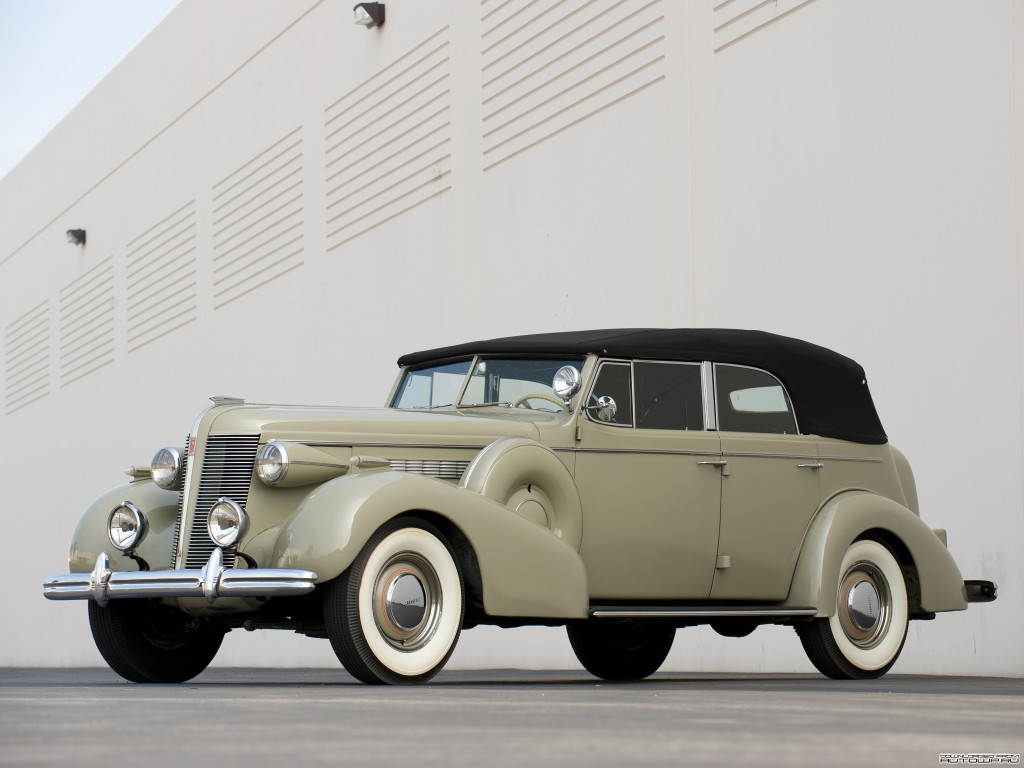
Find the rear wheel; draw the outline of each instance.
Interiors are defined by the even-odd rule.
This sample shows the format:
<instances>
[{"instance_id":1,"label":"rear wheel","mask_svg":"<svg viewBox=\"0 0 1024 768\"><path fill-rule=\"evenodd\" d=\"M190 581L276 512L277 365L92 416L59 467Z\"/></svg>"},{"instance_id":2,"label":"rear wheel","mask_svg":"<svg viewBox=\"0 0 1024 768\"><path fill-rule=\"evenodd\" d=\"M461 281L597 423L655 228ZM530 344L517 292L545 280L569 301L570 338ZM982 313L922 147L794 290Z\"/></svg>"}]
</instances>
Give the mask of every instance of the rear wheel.
<instances>
[{"instance_id":1,"label":"rear wheel","mask_svg":"<svg viewBox=\"0 0 1024 768\"><path fill-rule=\"evenodd\" d=\"M849 547L841 565L837 596L837 609L834 616L796 625L796 630L810 660L820 672L833 679L860 679L881 677L892 667L902 650L908 625L908 601L905 583L899 563L888 549L880 542L864 539L855 542Z\"/></svg>"},{"instance_id":2,"label":"rear wheel","mask_svg":"<svg viewBox=\"0 0 1024 768\"><path fill-rule=\"evenodd\" d=\"M414 518L398 518L385 524L371 537L349 569L329 585L324 595L324 610L327 633L337 656L348 672L366 684L403 684L427 682L444 666L454 649L461 630L464 606L462 573L445 538L436 527Z\"/></svg>"},{"instance_id":3,"label":"rear wheel","mask_svg":"<svg viewBox=\"0 0 1024 768\"><path fill-rule=\"evenodd\" d=\"M177 683L187 681L202 672L214 658L225 634L223 630L193 628L191 617L172 607L141 599L111 601L105 608L90 600L88 604L90 626L97 647L104 659L115 672L129 681L140 683Z\"/></svg>"},{"instance_id":4,"label":"rear wheel","mask_svg":"<svg viewBox=\"0 0 1024 768\"><path fill-rule=\"evenodd\" d=\"M675 627L665 624L645 622L598 623L588 622L567 625L568 638L577 657L586 670L597 677L608 680L638 680L648 677L658 670L670 651L675 635Z\"/></svg>"}]
</instances>

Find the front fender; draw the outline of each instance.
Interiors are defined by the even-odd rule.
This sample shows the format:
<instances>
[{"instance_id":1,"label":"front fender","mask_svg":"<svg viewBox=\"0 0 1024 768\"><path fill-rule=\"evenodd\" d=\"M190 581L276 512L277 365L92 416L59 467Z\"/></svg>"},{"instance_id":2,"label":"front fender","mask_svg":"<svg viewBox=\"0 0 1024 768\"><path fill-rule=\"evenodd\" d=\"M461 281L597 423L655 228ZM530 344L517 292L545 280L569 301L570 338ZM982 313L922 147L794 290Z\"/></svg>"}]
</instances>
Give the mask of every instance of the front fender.
<instances>
[{"instance_id":1,"label":"front fender","mask_svg":"<svg viewBox=\"0 0 1024 768\"><path fill-rule=\"evenodd\" d=\"M107 521L112 509L123 501L130 501L146 516L147 532L135 551L154 569L172 568L174 527L178 517L179 492L162 489L150 480L141 480L118 486L102 494L90 504L80 518L73 535L69 555L69 568L71 573L86 573L92 571L101 552L107 553L113 571L137 571L139 566L112 545L107 532Z\"/></svg>"},{"instance_id":2,"label":"front fender","mask_svg":"<svg viewBox=\"0 0 1024 768\"><path fill-rule=\"evenodd\" d=\"M827 617L835 614L837 589L842 559L851 543L868 531L877 530L896 537L905 545L917 569L920 588L920 606L923 613L966 609L967 605L963 578L951 555L935 533L917 516L895 501L865 491L850 491L838 495L824 505L810 526L800 553L788 597L783 605L795 607L813 606L818 609L818 616Z\"/></svg>"},{"instance_id":3,"label":"front fender","mask_svg":"<svg viewBox=\"0 0 1024 768\"><path fill-rule=\"evenodd\" d=\"M490 615L560 618L586 618L588 605L586 573L577 551L544 528L484 495L425 476L405 472L383 471L344 476L321 486L307 496L283 526L273 550L273 567L313 570L318 576L318 582L330 581L349 567L372 533L386 521L403 513L432 512L449 520L463 532L475 551L482 581L484 610Z\"/></svg>"}]
</instances>

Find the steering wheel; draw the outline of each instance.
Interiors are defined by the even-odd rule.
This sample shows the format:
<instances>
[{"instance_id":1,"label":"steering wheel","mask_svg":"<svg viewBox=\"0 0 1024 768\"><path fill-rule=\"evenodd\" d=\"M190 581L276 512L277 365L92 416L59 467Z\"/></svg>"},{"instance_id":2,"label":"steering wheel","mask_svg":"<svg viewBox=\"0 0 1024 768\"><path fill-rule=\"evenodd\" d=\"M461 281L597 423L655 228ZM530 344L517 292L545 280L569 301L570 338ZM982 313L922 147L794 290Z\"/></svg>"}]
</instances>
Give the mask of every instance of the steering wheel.
<instances>
[{"instance_id":1,"label":"steering wheel","mask_svg":"<svg viewBox=\"0 0 1024 768\"><path fill-rule=\"evenodd\" d=\"M524 406L530 409L533 408L526 403L531 399L540 399L549 401L558 405L560 409L564 408L564 402L556 397L544 394L536 393L538 394L528 394L516 400L513 407L520 407Z\"/></svg>"}]
</instances>

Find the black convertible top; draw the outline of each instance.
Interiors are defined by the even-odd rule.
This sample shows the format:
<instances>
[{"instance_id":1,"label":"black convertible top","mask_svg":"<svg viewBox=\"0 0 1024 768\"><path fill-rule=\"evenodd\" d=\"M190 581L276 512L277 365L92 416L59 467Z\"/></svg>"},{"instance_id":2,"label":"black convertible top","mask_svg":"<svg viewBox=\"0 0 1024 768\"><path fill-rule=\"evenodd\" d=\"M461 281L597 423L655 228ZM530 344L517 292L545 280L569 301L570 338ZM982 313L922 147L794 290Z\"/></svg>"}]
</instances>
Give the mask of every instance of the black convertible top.
<instances>
[{"instance_id":1,"label":"black convertible top","mask_svg":"<svg viewBox=\"0 0 1024 768\"><path fill-rule=\"evenodd\" d=\"M796 339L759 331L724 329L613 329L536 334L477 341L404 355L397 361L401 367L478 354L504 354L581 355L592 353L611 357L679 361L709 361L749 365L770 371L783 382L792 398L802 432L869 444L883 444L887 440L870 395L862 367L854 361L828 349Z\"/></svg>"}]
</instances>

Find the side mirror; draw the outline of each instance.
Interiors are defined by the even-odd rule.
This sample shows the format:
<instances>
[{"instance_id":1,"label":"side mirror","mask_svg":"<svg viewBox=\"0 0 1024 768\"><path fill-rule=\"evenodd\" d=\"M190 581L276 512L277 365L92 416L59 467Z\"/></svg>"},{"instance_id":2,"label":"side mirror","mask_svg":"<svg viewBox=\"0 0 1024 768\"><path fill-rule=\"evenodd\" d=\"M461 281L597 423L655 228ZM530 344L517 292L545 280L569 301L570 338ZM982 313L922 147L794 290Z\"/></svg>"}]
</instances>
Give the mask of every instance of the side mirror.
<instances>
[{"instance_id":1,"label":"side mirror","mask_svg":"<svg viewBox=\"0 0 1024 768\"><path fill-rule=\"evenodd\" d=\"M594 412L595 417L600 421L607 422L612 422L617 412L617 406L613 398L609 396L602 396L595 399L597 403L586 406L586 410Z\"/></svg>"},{"instance_id":2,"label":"side mirror","mask_svg":"<svg viewBox=\"0 0 1024 768\"><path fill-rule=\"evenodd\" d=\"M552 384L552 389L557 396L568 402L580 389L582 381L580 371L573 366L566 365L559 369L555 375Z\"/></svg>"}]
</instances>

